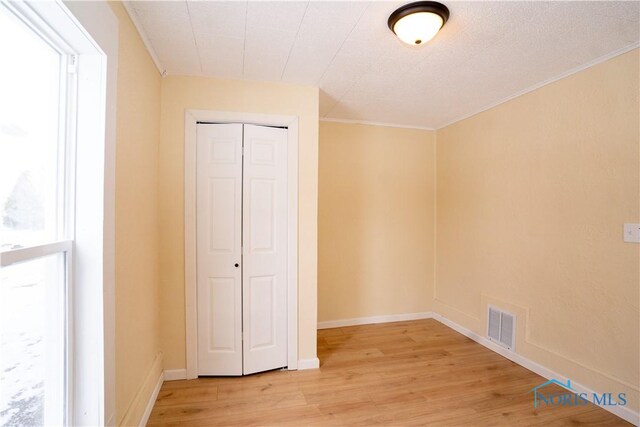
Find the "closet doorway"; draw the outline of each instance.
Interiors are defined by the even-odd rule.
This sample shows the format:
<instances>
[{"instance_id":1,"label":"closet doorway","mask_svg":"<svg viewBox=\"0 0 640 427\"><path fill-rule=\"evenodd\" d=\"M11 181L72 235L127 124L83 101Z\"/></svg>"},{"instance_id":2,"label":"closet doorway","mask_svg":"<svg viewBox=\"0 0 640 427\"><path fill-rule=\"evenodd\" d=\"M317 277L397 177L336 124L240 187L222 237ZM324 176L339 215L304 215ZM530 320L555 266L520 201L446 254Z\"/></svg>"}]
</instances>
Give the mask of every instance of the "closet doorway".
<instances>
[{"instance_id":1,"label":"closet doorway","mask_svg":"<svg viewBox=\"0 0 640 427\"><path fill-rule=\"evenodd\" d=\"M297 134L293 139L291 133L297 131L297 123L264 123L259 120L248 123L208 120L191 117L187 114L185 141L185 168L191 163L191 169L185 169L185 251L187 330L187 378L202 376L238 376L280 368L297 369Z\"/></svg>"}]
</instances>

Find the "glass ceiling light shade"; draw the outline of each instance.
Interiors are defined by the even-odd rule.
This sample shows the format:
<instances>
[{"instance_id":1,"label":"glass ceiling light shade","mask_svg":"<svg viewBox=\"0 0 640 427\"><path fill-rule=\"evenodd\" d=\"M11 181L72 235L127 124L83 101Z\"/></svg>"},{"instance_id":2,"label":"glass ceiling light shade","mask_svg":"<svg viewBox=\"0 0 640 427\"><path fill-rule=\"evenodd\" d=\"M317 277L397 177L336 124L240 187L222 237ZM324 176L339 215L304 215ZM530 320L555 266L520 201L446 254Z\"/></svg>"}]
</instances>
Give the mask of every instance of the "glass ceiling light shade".
<instances>
[{"instance_id":1,"label":"glass ceiling light shade","mask_svg":"<svg viewBox=\"0 0 640 427\"><path fill-rule=\"evenodd\" d=\"M433 38L439 31L449 18L449 11L447 7L440 3L429 1L419 1L402 6L391 14L388 20L388 27L404 42L411 45L419 45L427 42Z\"/></svg>"}]
</instances>

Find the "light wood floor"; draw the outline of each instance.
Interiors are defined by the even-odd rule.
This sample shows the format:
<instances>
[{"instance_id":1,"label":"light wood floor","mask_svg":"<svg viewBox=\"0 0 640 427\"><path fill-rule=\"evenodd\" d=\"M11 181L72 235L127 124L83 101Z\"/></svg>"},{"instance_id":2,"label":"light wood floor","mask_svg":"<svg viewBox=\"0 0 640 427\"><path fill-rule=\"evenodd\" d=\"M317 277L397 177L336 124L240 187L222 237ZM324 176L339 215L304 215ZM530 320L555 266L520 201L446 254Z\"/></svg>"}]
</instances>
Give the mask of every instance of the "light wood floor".
<instances>
[{"instance_id":1,"label":"light wood floor","mask_svg":"<svg viewBox=\"0 0 640 427\"><path fill-rule=\"evenodd\" d=\"M237 378L201 378L196 380L164 382L148 425L208 426L219 425L292 425L296 426L369 425L491 426L572 425L631 426L624 421L593 405L578 407L541 407L534 411L531 390L545 379L492 352L434 320L422 320L322 330L318 331L318 352L321 363L321 370L298 371L276 371ZM547 387L546 392L562 391Z\"/></svg>"}]
</instances>

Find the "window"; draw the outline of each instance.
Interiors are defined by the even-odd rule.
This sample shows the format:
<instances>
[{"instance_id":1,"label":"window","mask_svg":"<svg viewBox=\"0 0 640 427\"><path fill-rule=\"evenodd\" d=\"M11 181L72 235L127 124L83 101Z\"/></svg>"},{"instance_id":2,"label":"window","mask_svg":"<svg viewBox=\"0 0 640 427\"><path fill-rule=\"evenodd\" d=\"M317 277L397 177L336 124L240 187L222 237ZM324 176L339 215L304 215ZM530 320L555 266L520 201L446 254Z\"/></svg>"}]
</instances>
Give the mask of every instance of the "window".
<instances>
[{"instance_id":1,"label":"window","mask_svg":"<svg viewBox=\"0 0 640 427\"><path fill-rule=\"evenodd\" d=\"M61 425L67 422L67 396L70 392L69 372L70 348L70 310L72 249L73 245L74 167L75 152L73 138L75 75L72 71L76 56L66 48L46 37L9 8L0 3L0 57L6 58L0 70L0 189L0 425Z\"/></svg>"},{"instance_id":2,"label":"window","mask_svg":"<svg viewBox=\"0 0 640 427\"><path fill-rule=\"evenodd\" d=\"M0 165L0 425L111 425L115 424L114 243L115 108L118 53L118 21L107 2L74 2L27 0L0 0Z\"/></svg>"}]
</instances>

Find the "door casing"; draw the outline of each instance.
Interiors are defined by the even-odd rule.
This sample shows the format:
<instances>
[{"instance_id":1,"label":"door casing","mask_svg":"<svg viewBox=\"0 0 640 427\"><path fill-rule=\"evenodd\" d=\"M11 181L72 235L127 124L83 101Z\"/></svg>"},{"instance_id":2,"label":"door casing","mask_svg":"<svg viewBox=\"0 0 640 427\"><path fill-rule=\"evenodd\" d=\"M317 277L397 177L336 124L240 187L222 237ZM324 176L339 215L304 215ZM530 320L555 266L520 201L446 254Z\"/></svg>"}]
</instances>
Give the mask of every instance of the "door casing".
<instances>
[{"instance_id":1,"label":"door casing","mask_svg":"<svg viewBox=\"0 0 640 427\"><path fill-rule=\"evenodd\" d=\"M294 116L228 112L201 110L185 110L184 182L185 282L186 348L186 379L198 378L197 310L196 227L196 142L197 122L216 123L236 123L288 127L287 140L288 145L287 162L288 175L287 190L288 233L287 268L288 279L287 300L287 362L289 370L296 370L298 366L298 216L298 117Z\"/></svg>"}]
</instances>

